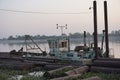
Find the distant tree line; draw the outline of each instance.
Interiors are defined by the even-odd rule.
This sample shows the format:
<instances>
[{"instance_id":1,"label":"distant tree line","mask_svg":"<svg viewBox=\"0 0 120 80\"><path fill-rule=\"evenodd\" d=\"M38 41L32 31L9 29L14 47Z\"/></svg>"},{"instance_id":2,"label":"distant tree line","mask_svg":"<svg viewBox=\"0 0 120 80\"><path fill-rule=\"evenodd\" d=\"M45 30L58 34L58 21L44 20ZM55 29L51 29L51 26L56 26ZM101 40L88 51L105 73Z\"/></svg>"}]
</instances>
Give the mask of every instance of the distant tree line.
<instances>
[{"instance_id":1,"label":"distant tree line","mask_svg":"<svg viewBox=\"0 0 120 80\"><path fill-rule=\"evenodd\" d=\"M60 36L54 36L56 35L52 36L48 36L44 35L40 36L41 35L36 35L34 36L30 35L28 36L32 36L30 37L37 40L38 39L46 39L58 37L62 37ZM15 37L11 35L11 36L8 37L7 40L24 40L25 39L25 35L20 36L20 35L15 36ZM80 38L84 36L84 35L85 34L81 33L75 32L77 33L69 33L68 37L69 36L71 38ZM91 36L91 34L87 32L87 36ZM68 35L64 34L62 35L66 36Z\"/></svg>"},{"instance_id":2,"label":"distant tree line","mask_svg":"<svg viewBox=\"0 0 120 80\"><path fill-rule=\"evenodd\" d=\"M110 35L113 36L120 36L120 30L114 30L116 31L112 31Z\"/></svg>"},{"instance_id":3,"label":"distant tree line","mask_svg":"<svg viewBox=\"0 0 120 80\"><path fill-rule=\"evenodd\" d=\"M20 36L19 34L19 36L15 36L15 37L11 35L11 36L8 37L7 40L25 40L25 35ZM41 35L36 35L34 36L30 35L28 36L32 36L30 37L37 40L38 39L44 39L52 37L56 37L54 36L48 36L44 35L40 36Z\"/></svg>"},{"instance_id":4,"label":"distant tree line","mask_svg":"<svg viewBox=\"0 0 120 80\"><path fill-rule=\"evenodd\" d=\"M61 37L59 36L54 36L56 35L51 36L41 35L34 35L36 36L29 35L34 39L47 39L57 37ZM82 37L83 39L84 34L82 33L75 32L77 33L69 33L68 37L69 36L71 38L81 38ZM20 35L15 36L15 37L11 35L11 36L8 37L7 40L25 40L25 35L20 36ZM109 34L110 38L112 36L116 37L120 39L120 30L115 30L117 31L113 31ZM93 37L93 34L90 34L88 31L86 34L87 37ZM100 37L104 34L98 34L98 37ZM66 35L65 33L64 35Z\"/></svg>"},{"instance_id":5,"label":"distant tree line","mask_svg":"<svg viewBox=\"0 0 120 80\"><path fill-rule=\"evenodd\" d=\"M110 35L109 33L110 36L110 40L112 41L115 41L120 42L120 30L114 30L116 31L112 31Z\"/></svg>"}]
</instances>

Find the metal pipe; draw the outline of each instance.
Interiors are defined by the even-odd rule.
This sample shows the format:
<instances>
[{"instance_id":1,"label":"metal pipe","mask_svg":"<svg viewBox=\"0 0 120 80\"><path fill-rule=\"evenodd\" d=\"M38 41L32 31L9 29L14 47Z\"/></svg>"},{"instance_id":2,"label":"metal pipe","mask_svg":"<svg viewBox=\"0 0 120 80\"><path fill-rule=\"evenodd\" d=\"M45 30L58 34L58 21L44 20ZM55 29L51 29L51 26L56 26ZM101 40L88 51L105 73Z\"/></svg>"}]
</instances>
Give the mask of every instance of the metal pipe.
<instances>
[{"instance_id":1,"label":"metal pipe","mask_svg":"<svg viewBox=\"0 0 120 80\"><path fill-rule=\"evenodd\" d=\"M106 48L106 57L109 57L109 45L108 32L108 21L107 8L107 1L104 1L104 15L105 27L105 36Z\"/></svg>"}]
</instances>

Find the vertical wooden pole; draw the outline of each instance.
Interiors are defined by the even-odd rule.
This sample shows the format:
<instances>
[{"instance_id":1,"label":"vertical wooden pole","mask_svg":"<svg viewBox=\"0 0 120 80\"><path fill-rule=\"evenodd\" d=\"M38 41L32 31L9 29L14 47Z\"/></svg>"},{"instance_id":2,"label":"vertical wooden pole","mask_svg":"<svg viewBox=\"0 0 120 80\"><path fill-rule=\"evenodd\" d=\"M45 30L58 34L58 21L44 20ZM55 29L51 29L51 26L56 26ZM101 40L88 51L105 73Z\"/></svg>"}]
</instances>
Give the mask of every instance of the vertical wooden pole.
<instances>
[{"instance_id":1,"label":"vertical wooden pole","mask_svg":"<svg viewBox=\"0 0 120 80\"><path fill-rule=\"evenodd\" d=\"M93 1L93 13L94 17L93 15L94 19L94 46L95 54L95 58L98 58L98 45L97 32L97 2L95 1Z\"/></svg>"},{"instance_id":2,"label":"vertical wooden pole","mask_svg":"<svg viewBox=\"0 0 120 80\"><path fill-rule=\"evenodd\" d=\"M105 27L105 36L106 48L106 57L109 57L109 45L108 32L108 21L107 8L107 1L104 1L104 15Z\"/></svg>"},{"instance_id":3,"label":"vertical wooden pole","mask_svg":"<svg viewBox=\"0 0 120 80\"><path fill-rule=\"evenodd\" d=\"M84 46L86 46L86 31L84 31Z\"/></svg>"},{"instance_id":4,"label":"vertical wooden pole","mask_svg":"<svg viewBox=\"0 0 120 80\"><path fill-rule=\"evenodd\" d=\"M70 39L68 35L68 52L70 52Z\"/></svg>"}]
</instances>

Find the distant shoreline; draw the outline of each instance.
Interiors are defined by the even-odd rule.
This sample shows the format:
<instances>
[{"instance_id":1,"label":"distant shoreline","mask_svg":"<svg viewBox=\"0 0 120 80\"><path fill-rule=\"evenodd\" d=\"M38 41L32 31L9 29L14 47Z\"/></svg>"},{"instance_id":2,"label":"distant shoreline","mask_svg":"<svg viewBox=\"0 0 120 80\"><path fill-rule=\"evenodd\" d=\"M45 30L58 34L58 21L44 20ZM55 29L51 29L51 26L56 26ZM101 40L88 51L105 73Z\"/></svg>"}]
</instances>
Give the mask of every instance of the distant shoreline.
<instances>
[{"instance_id":1,"label":"distant shoreline","mask_svg":"<svg viewBox=\"0 0 120 80\"><path fill-rule=\"evenodd\" d=\"M19 43L20 45L20 43L23 44L24 43L25 45L25 39L19 39L21 40L17 39L0 39L0 43L4 44L5 43L17 43L15 44ZM120 44L120 35L119 37L117 36L109 36L109 41L114 42L119 42ZM37 43L46 43L47 41L48 40L52 38L48 38L40 39L42 38L38 39L34 39L33 37L33 40ZM77 41L82 42L83 42L83 37L79 38L81 37L71 38L70 36L70 41L73 42L79 42ZM92 42L93 41L93 37L87 37L86 41L87 39L87 43L88 41ZM101 42L102 38L102 36L99 36L98 39L99 42ZM54 38L53 37L53 39L54 39Z\"/></svg>"}]
</instances>

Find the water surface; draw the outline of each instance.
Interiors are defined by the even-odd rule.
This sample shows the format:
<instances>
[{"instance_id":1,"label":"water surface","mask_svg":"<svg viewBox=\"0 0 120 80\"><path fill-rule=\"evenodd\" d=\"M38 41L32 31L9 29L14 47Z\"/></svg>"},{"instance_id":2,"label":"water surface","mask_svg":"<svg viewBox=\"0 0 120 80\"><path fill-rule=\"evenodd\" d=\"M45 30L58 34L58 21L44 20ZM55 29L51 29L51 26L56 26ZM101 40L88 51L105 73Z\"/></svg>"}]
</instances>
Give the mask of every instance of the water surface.
<instances>
[{"instance_id":1,"label":"water surface","mask_svg":"<svg viewBox=\"0 0 120 80\"><path fill-rule=\"evenodd\" d=\"M26 45L24 40L0 40L0 52L10 52L10 51L15 49L17 52L22 46L24 49L25 52L26 50ZM110 54L114 54L115 58L120 58L120 42L111 41L109 42ZM36 41L38 45L41 49L46 51L49 52L49 48L48 44L46 40L36 40L35 43ZM75 46L82 45L83 45L83 41L82 43L79 39L77 40L71 40L70 47L71 50L74 50ZM29 50L32 52L40 52L40 50ZM35 46L30 42L29 41L29 46L30 44L33 48ZM100 41L98 45L101 46L101 42ZM105 49L105 46L104 47Z\"/></svg>"}]
</instances>

